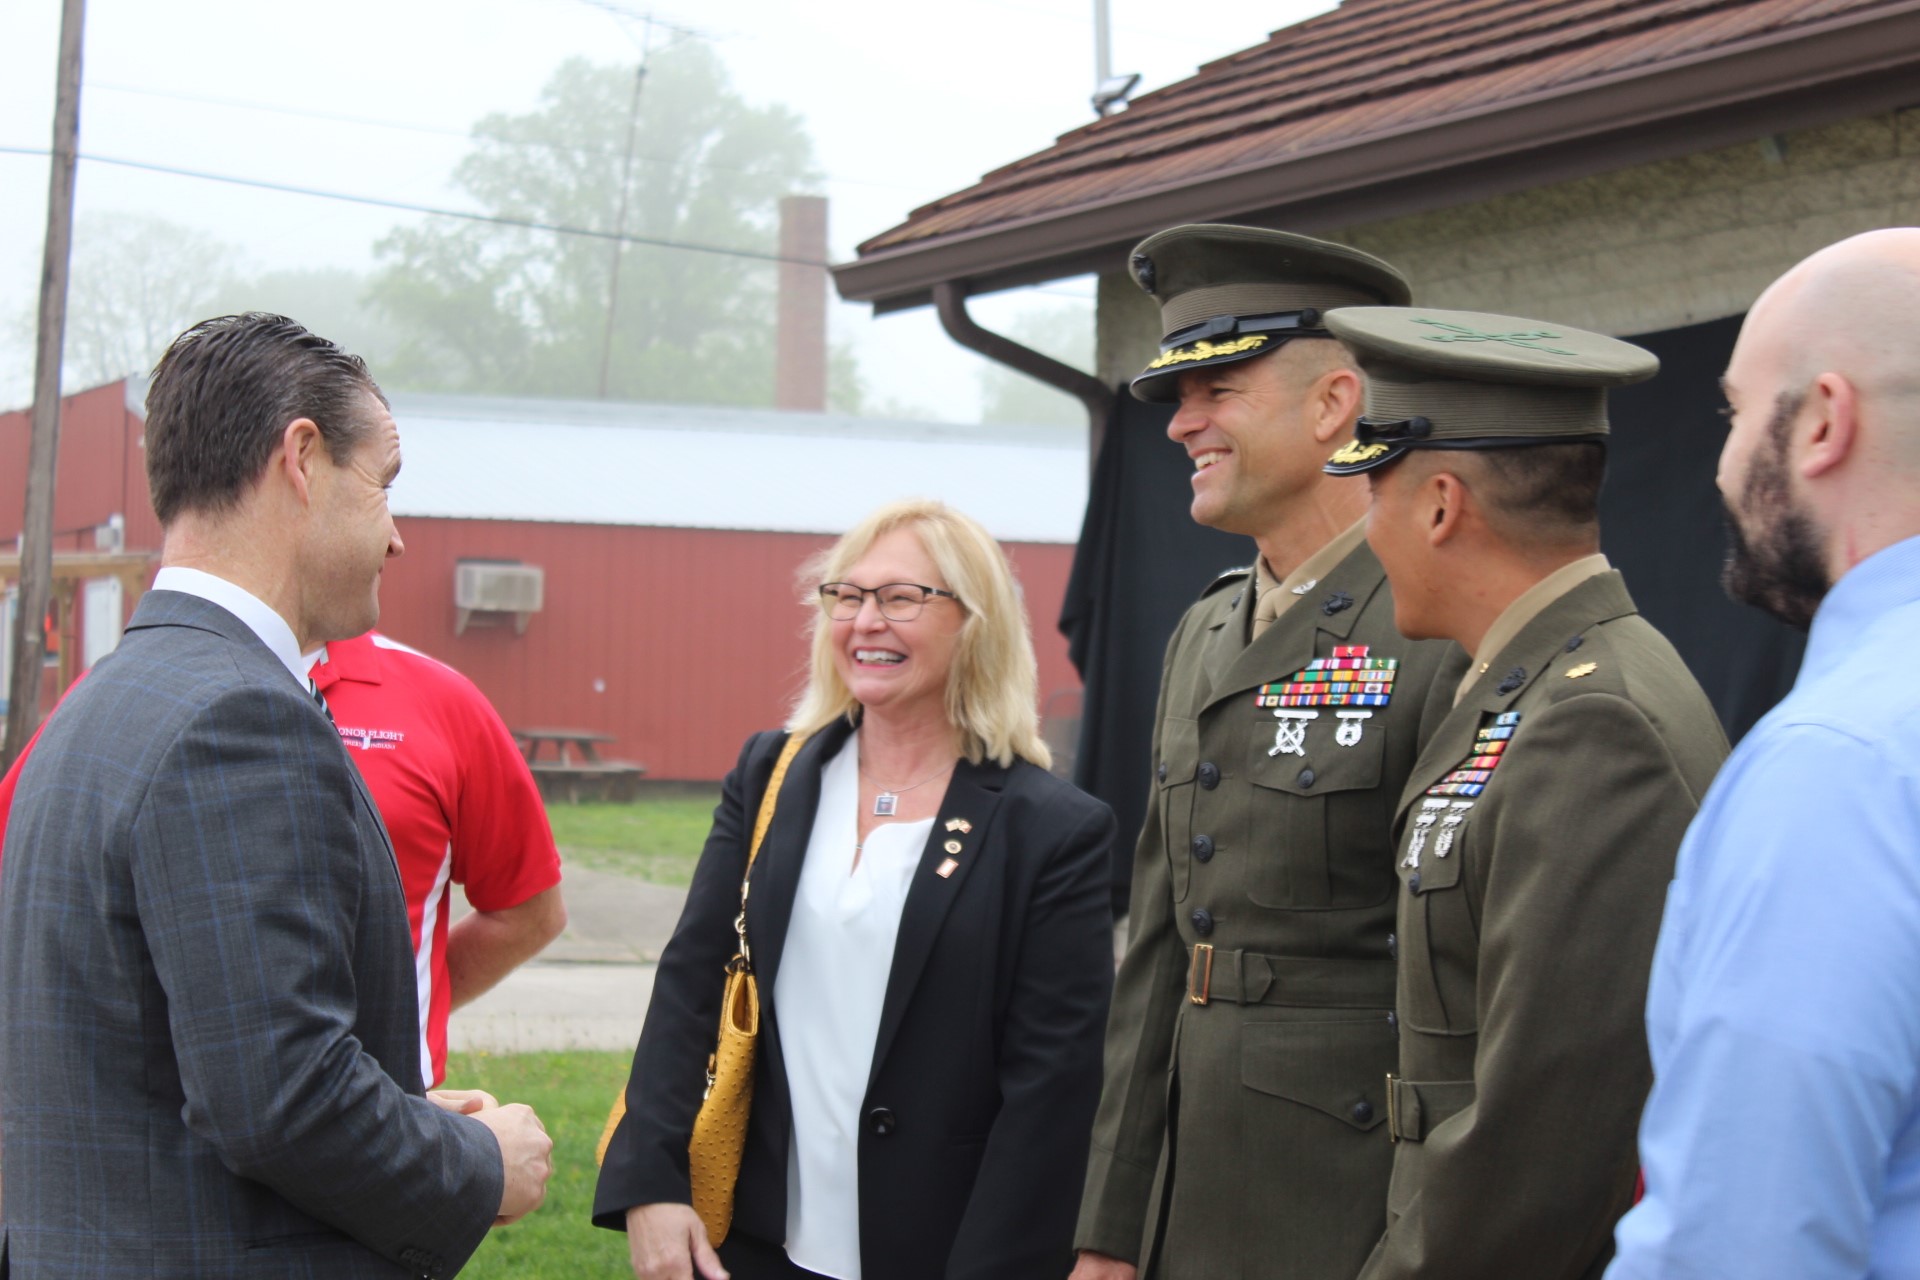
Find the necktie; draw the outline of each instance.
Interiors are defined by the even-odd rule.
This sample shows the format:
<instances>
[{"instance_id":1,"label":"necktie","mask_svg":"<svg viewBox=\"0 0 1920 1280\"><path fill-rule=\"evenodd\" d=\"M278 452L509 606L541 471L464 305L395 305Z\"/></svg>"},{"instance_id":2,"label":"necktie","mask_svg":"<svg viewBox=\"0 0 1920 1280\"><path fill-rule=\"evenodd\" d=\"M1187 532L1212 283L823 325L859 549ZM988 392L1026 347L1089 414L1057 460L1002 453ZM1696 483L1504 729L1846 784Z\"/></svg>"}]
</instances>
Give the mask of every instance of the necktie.
<instances>
[{"instance_id":1,"label":"necktie","mask_svg":"<svg viewBox=\"0 0 1920 1280\"><path fill-rule=\"evenodd\" d=\"M312 697L326 716L330 725L335 723L334 718L324 696L318 688L316 683L309 677L309 687Z\"/></svg>"}]
</instances>

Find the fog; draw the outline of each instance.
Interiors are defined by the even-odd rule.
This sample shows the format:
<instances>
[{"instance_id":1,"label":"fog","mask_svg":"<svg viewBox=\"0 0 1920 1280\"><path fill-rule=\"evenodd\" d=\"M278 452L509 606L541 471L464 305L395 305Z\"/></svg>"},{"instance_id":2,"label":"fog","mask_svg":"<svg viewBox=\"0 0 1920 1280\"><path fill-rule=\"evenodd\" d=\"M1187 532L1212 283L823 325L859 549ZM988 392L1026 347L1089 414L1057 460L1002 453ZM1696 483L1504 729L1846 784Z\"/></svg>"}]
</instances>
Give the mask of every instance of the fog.
<instances>
[{"instance_id":1,"label":"fog","mask_svg":"<svg viewBox=\"0 0 1920 1280\"><path fill-rule=\"evenodd\" d=\"M747 103L790 108L812 139L817 192L830 198L830 257L849 260L856 244L1089 120L1094 61L1091 0L957 0L939 7L843 0L810 6L747 0L723 7L654 8L650 25L634 0L343 0L319 8L233 0L90 0L80 148L87 155L407 205L470 210L474 200L450 181L482 115L532 111L543 86L568 57L632 67L644 56L693 40L710 47ZM83 160L78 179L78 213L163 217L233 247L236 267L250 274L329 267L365 274L374 267L373 244L396 228L421 225L424 214ZM832 302L829 333L850 351L872 402L951 422L980 416L984 361L947 340L929 309L873 319L864 305ZM1112 0L1112 67L1142 73L1145 92L1331 5L1324 0L1188 10L1139 0ZM47 161L0 150L0 405L23 405L31 392L30 332L46 203ZM42 0L0 12L0 147L45 152L50 136L60 4ZM1018 328L1024 315L1091 331L1093 281L1082 278L980 299L974 314L992 329ZM644 110L637 151L648 149Z\"/></svg>"}]
</instances>

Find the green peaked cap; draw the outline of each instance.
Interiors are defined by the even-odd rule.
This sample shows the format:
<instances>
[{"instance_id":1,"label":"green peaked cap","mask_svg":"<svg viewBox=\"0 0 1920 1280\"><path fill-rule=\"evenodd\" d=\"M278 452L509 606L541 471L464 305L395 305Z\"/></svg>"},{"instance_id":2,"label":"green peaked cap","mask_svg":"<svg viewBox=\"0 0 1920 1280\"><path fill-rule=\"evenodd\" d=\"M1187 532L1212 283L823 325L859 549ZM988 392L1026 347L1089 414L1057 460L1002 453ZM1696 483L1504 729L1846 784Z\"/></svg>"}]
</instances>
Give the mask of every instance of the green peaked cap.
<instances>
[{"instance_id":1,"label":"green peaked cap","mask_svg":"<svg viewBox=\"0 0 1920 1280\"><path fill-rule=\"evenodd\" d=\"M1329 337L1322 318L1336 307L1405 304L1412 295L1407 281L1393 266L1363 251L1302 235L1272 229L1225 224L1188 224L1163 230L1142 241L1131 253L1128 267L1136 284L1160 303L1163 335L1160 353L1130 384L1133 395L1144 401L1170 403L1177 401L1179 374L1191 369L1248 360L1275 350L1291 337Z\"/></svg>"},{"instance_id":2,"label":"green peaked cap","mask_svg":"<svg viewBox=\"0 0 1920 1280\"><path fill-rule=\"evenodd\" d=\"M1355 439L1334 455L1323 469L1335 475L1356 474L1385 466L1414 448L1483 449L1602 440L1608 435L1605 389L1644 381L1659 371L1659 360L1649 351L1618 339L1572 327L1504 315L1414 307L1348 307L1326 316L1327 328L1351 348L1367 378L1366 412L1358 422Z\"/></svg>"}]
</instances>

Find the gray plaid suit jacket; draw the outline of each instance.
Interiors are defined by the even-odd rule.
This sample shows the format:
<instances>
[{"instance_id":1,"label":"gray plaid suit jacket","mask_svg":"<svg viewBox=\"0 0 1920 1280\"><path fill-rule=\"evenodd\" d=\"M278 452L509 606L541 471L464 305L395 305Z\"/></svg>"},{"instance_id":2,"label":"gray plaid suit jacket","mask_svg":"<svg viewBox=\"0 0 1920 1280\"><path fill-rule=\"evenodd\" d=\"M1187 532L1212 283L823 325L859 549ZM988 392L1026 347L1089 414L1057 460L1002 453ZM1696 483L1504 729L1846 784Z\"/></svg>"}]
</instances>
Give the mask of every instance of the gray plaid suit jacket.
<instances>
[{"instance_id":1,"label":"gray plaid suit jacket","mask_svg":"<svg viewBox=\"0 0 1920 1280\"><path fill-rule=\"evenodd\" d=\"M0 860L0 1122L6 1169L0 1271L16 1280L443 1277L457 1272L488 1231L503 1192L498 1144L480 1123L444 1112L422 1097L416 991L406 908L386 832L325 714L243 622L214 604L186 594L156 590L141 600L118 651L98 664L53 715L22 772Z\"/></svg>"}]
</instances>

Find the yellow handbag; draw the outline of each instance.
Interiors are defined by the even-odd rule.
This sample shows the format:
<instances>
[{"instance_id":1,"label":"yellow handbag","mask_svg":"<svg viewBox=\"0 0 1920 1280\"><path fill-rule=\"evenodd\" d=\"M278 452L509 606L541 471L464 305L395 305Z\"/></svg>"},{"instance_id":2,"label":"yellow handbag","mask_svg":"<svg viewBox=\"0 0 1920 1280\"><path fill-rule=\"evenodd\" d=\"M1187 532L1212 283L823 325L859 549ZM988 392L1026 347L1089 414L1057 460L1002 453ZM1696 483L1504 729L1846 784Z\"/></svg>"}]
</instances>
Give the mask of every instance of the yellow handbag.
<instances>
[{"instance_id":1,"label":"yellow handbag","mask_svg":"<svg viewBox=\"0 0 1920 1280\"><path fill-rule=\"evenodd\" d=\"M792 760L806 740L805 735L791 735L777 761L760 804L741 887L741 909L734 923L738 950L728 964L716 1047L707 1065L705 1094L688 1147L692 1205L703 1222L710 1243L718 1247L728 1233L752 1098L756 1040L759 1027L759 996L745 930L747 900L752 867L771 823L779 790ZM606 1148L625 1111L624 1089L615 1103L597 1147L596 1160L603 1163Z\"/></svg>"}]
</instances>

